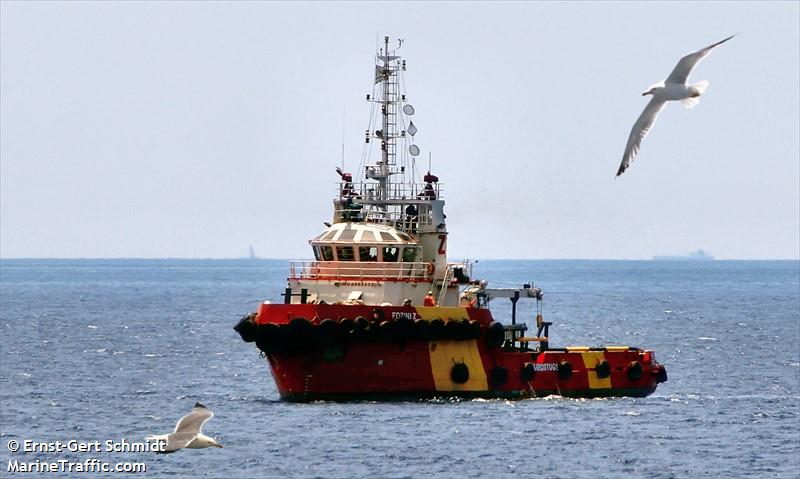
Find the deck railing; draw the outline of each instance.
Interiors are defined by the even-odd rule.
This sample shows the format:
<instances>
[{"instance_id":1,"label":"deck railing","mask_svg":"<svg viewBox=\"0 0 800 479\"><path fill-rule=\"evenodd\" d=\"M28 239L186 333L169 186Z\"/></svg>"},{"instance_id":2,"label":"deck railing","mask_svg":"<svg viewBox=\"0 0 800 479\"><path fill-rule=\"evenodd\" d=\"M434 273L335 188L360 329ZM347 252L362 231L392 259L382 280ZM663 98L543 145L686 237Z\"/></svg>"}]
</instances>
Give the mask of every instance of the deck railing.
<instances>
[{"instance_id":1,"label":"deck railing","mask_svg":"<svg viewBox=\"0 0 800 479\"><path fill-rule=\"evenodd\" d=\"M423 262L360 262L338 261L290 260L290 279L294 280L303 279L349 279L403 281L430 280L432 271L431 263Z\"/></svg>"},{"instance_id":2,"label":"deck railing","mask_svg":"<svg viewBox=\"0 0 800 479\"><path fill-rule=\"evenodd\" d=\"M426 183L394 183L390 185L388 193L389 198L396 199L443 199L444 188L442 183L431 183L430 186ZM376 183L372 182L357 182L353 183L337 182L338 195L341 199L350 196L354 196L354 199L361 199L369 202L377 200Z\"/></svg>"},{"instance_id":3,"label":"deck railing","mask_svg":"<svg viewBox=\"0 0 800 479\"><path fill-rule=\"evenodd\" d=\"M359 209L335 209L335 216L343 221L363 222L391 226L401 231L415 233L419 227L432 226L433 220L430 211L411 216L404 212L398 211L365 210Z\"/></svg>"}]
</instances>

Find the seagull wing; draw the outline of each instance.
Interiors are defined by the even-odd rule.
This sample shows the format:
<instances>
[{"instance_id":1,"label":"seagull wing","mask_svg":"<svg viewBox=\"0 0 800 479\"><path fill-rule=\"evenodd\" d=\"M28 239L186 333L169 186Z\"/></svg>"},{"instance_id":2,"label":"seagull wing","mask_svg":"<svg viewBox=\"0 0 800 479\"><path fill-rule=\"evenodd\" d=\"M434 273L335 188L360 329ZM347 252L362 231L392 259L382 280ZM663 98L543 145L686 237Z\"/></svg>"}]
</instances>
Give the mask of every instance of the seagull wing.
<instances>
[{"instance_id":1,"label":"seagull wing","mask_svg":"<svg viewBox=\"0 0 800 479\"><path fill-rule=\"evenodd\" d=\"M195 432L177 432L179 433L168 434L166 440L166 444L161 452L162 453L171 453L186 447L189 444L199 435Z\"/></svg>"},{"instance_id":2,"label":"seagull wing","mask_svg":"<svg viewBox=\"0 0 800 479\"><path fill-rule=\"evenodd\" d=\"M616 176L621 175L629 166L639 151L642 139L645 137L653 125L659 113L664 106L666 101L653 97L647 105L633 126L629 136L620 166Z\"/></svg>"},{"instance_id":3,"label":"seagull wing","mask_svg":"<svg viewBox=\"0 0 800 479\"><path fill-rule=\"evenodd\" d=\"M202 425L214 416L213 412L198 402L192 409L192 412L182 417L178 422L175 429L174 433L193 433L196 435L201 431Z\"/></svg>"},{"instance_id":4,"label":"seagull wing","mask_svg":"<svg viewBox=\"0 0 800 479\"><path fill-rule=\"evenodd\" d=\"M704 48L695 52L690 53L681 58L668 77L665 81L665 83L672 83L685 84L689 76L698 63L706 56L710 53L712 49L736 36L732 35L725 39Z\"/></svg>"}]
</instances>

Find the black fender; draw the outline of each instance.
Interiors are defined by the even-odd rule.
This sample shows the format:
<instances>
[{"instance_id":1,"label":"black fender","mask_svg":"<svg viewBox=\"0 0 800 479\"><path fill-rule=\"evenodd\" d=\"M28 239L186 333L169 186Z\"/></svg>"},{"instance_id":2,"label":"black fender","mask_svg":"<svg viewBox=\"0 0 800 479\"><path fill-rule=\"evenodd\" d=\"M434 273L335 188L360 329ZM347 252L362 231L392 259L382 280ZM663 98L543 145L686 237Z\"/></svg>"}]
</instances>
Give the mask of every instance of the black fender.
<instances>
[{"instance_id":1,"label":"black fender","mask_svg":"<svg viewBox=\"0 0 800 479\"><path fill-rule=\"evenodd\" d=\"M459 384L463 384L467 382L469 378L469 370L465 363L456 363L451 370L451 379L454 383Z\"/></svg>"},{"instance_id":2,"label":"black fender","mask_svg":"<svg viewBox=\"0 0 800 479\"><path fill-rule=\"evenodd\" d=\"M503 325L500 323L492 321L489 325L485 333L485 342L487 346L491 349L495 348L499 348L504 343L505 339L505 331Z\"/></svg>"},{"instance_id":3,"label":"black fender","mask_svg":"<svg viewBox=\"0 0 800 479\"><path fill-rule=\"evenodd\" d=\"M572 377L573 372L573 368L570 362L565 360L561 360L558 365L558 377L562 380L566 380Z\"/></svg>"}]
</instances>

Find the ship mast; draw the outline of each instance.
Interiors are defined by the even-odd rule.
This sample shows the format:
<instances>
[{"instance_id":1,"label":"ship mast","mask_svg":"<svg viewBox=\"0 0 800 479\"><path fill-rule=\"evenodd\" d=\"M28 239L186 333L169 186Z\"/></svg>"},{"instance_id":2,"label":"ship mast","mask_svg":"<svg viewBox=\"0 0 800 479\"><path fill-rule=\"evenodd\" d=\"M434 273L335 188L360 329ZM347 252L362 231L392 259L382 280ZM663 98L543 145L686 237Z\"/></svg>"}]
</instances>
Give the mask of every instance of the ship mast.
<instances>
[{"instance_id":1,"label":"ship mast","mask_svg":"<svg viewBox=\"0 0 800 479\"><path fill-rule=\"evenodd\" d=\"M398 141L405 139L408 132L412 136L418 131L411 121L408 131L404 130L404 119L414 114L413 106L406 103L406 96L402 94L398 73L406 70L406 64L396 52L402 44L401 39L396 49L390 50L389 37L385 35L383 45L378 48L375 60L374 96L367 94L366 100L380 105L380 111L376 113L380 118L372 117L370 125L375 124L376 130L366 129L365 138L367 145L373 140L380 141L380 155L374 164L365 164L364 178L378 182L372 189L372 184L366 187L365 194L369 199L363 202L372 208L386 214L397 199L406 200L416 194L414 185L406 183L406 164L398 165L405 157L398 158ZM413 157L419 155L419 148L411 143L408 147L408 153ZM398 174L403 177L394 186L391 177Z\"/></svg>"},{"instance_id":2,"label":"ship mast","mask_svg":"<svg viewBox=\"0 0 800 479\"><path fill-rule=\"evenodd\" d=\"M382 202L389 200L390 176L395 173L392 169L396 162L397 114L398 95L399 87L397 79L398 61L399 57L390 54L389 47L389 36L384 36L384 45L378 57L380 63L375 80L382 82L382 96L380 100L382 121L382 128L378 137L381 141L381 159L378 171L372 174L372 178L378 180L378 200ZM386 208L385 203L379 206L382 210Z\"/></svg>"}]
</instances>

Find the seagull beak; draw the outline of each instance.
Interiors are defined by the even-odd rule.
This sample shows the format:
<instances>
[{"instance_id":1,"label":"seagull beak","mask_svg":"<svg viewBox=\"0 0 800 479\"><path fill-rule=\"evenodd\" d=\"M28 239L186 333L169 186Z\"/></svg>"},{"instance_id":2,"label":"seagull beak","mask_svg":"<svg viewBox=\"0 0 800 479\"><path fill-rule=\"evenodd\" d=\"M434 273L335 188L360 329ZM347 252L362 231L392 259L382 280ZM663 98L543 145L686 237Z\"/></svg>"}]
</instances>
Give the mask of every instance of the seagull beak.
<instances>
[{"instance_id":1,"label":"seagull beak","mask_svg":"<svg viewBox=\"0 0 800 479\"><path fill-rule=\"evenodd\" d=\"M651 91L646 91L642 93L642 96L645 96L652 93Z\"/></svg>"},{"instance_id":2,"label":"seagull beak","mask_svg":"<svg viewBox=\"0 0 800 479\"><path fill-rule=\"evenodd\" d=\"M215 447L223 448L223 445L219 444L214 444Z\"/></svg>"}]
</instances>

